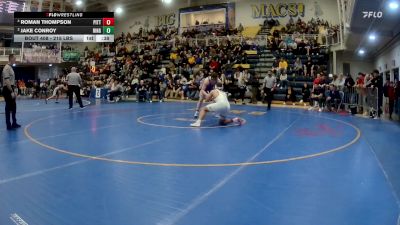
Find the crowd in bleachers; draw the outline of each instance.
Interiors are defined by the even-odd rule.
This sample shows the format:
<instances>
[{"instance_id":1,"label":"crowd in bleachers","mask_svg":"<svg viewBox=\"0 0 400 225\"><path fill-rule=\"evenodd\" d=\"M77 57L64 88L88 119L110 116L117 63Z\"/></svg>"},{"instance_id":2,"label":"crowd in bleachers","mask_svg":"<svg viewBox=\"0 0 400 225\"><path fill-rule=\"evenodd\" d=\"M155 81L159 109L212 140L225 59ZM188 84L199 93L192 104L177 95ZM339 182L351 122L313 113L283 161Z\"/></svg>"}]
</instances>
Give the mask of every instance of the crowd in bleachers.
<instances>
[{"instance_id":1,"label":"crowd in bleachers","mask_svg":"<svg viewBox=\"0 0 400 225\"><path fill-rule=\"evenodd\" d=\"M250 50L253 46L245 43L237 44L232 44L229 40L218 45L208 46L191 46L187 43L183 41L178 45L174 47L172 45L166 44L157 49L154 45L145 45L143 49L137 49L119 48L119 52L112 58L91 51L82 65L82 72L93 74L99 87L103 85L108 87L112 86L112 82L121 82L125 86L124 91L128 94L137 94L137 88L140 86L140 91L144 91L142 86L144 85L148 93L151 93L155 82L160 86L161 95L161 99L166 98L194 99L198 97L198 90L201 80L214 72L219 74L221 78L229 88L229 82L235 82L233 66L237 64L247 64L246 50ZM235 97L236 92L235 88L229 89ZM90 71L93 65L96 65L96 72ZM143 85L140 85L140 83L143 80Z\"/></svg>"},{"instance_id":2,"label":"crowd in bleachers","mask_svg":"<svg viewBox=\"0 0 400 225\"><path fill-rule=\"evenodd\" d=\"M148 42L157 41L170 40L174 38L178 33L178 32L177 28L173 27L162 27L160 28L156 27L158 28L148 30L141 28L140 28L138 32L129 32L125 33L123 32L119 35L115 37L115 43L118 44L125 44L133 42L131 41Z\"/></svg>"},{"instance_id":3,"label":"crowd in bleachers","mask_svg":"<svg viewBox=\"0 0 400 225\"><path fill-rule=\"evenodd\" d=\"M118 100L127 95L134 95L138 101L151 101L155 98L159 101L166 99L198 99L199 89L203 79L213 73L217 73L219 78L224 85L224 89L228 92L231 100L245 102L245 98L249 96L250 102L267 101L268 97L288 102L305 104L310 101L310 109L331 110L337 109L343 98L340 93L344 88L359 87L360 82L351 81L351 76L335 75L327 77L327 52L325 48L321 48L317 41L304 40L299 36L286 36L283 40L281 33L273 33L269 39L268 47L273 53L275 60L268 72L275 80L274 86L271 90L271 96L266 88L261 72L255 70L251 65L259 59L253 55L247 55L248 51L260 52L260 46L245 39L239 42L232 43L229 38L217 43L206 43L201 42L194 44L187 41L186 37L195 37L199 32L191 31L178 36L175 28L157 28L148 32L142 29L137 33L123 33L117 37L115 44L107 44L95 50L85 49L85 58L81 63L80 71L84 79L83 94L88 95L93 88L105 88L109 90L109 101ZM314 20L306 23L300 20L296 22L290 21L286 28L290 32L312 32L309 27L315 25L329 27L326 21ZM224 30L216 31L212 29L211 34L218 35L229 35L231 31ZM134 40L143 42L143 46L135 48L129 45ZM173 43L168 41L157 44L148 41L179 39ZM58 80L48 81L47 86L51 88L50 82L57 83L63 81L66 72ZM367 89L370 76L366 76L363 84ZM35 85L40 87L32 90L43 90L40 83ZM279 32L288 32L283 29Z\"/></svg>"},{"instance_id":4,"label":"crowd in bleachers","mask_svg":"<svg viewBox=\"0 0 400 225\"><path fill-rule=\"evenodd\" d=\"M174 27L158 27L154 29L147 30L142 28L140 28L138 32L127 32L126 34L123 32L115 38L115 43L124 45L125 44L132 43L133 41L144 42L165 41L172 40L176 37L193 38L199 38L207 36L219 36L238 35L238 29L229 29L224 26L210 26L208 27L189 27L184 30L179 36L178 33L178 29Z\"/></svg>"},{"instance_id":5,"label":"crowd in bleachers","mask_svg":"<svg viewBox=\"0 0 400 225\"><path fill-rule=\"evenodd\" d=\"M299 18L295 21L291 16L289 20L283 27L280 31L276 29L275 29L273 34L275 38L277 36L280 34L319 34L322 32L320 31L334 32L338 30L338 29L337 25L332 25L328 23L329 22L322 19L317 18L317 19L313 18L307 22ZM270 29L277 27L281 25L279 21L280 20L272 19L268 19L264 21L264 26Z\"/></svg>"},{"instance_id":6,"label":"crowd in bleachers","mask_svg":"<svg viewBox=\"0 0 400 225\"><path fill-rule=\"evenodd\" d=\"M238 29L228 29L224 26L210 26L212 27L201 29L196 27L188 28L184 31L182 32L181 36L187 38L199 38L207 36L226 36L231 35L229 36L236 35L239 33Z\"/></svg>"}]
</instances>

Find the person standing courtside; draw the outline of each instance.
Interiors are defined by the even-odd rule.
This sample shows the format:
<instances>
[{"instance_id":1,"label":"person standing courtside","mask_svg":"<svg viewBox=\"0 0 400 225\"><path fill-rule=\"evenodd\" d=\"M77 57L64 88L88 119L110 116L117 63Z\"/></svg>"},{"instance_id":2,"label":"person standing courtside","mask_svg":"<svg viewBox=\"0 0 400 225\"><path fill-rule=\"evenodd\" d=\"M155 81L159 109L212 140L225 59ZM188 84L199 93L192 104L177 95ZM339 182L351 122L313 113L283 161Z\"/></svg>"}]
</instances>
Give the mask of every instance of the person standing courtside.
<instances>
[{"instance_id":1,"label":"person standing courtside","mask_svg":"<svg viewBox=\"0 0 400 225\"><path fill-rule=\"evenodd\" d=\"M277 84L276 78L272 73L272 72L273 71L269 70L267 75L264 79L262 89L264 94L267 101L268 107L267 109L270 110L273 97L273 93L276 87L276 82Z\"/></svg>"},{"instance_id":2,"label":"person standing courtside","mask_svg":"<svg viewBox=\"0 0 400 225\"><path fill-rule=\"evenodd\" d=\"M77 100L81 108L84 108L81 97L80 92L80 88L82 84L82 80L79 74L79 73L76 72L76 68L74 67L71 68L71 73L68 74L66 78L66 79L68 83L68 89L69 105L69 109L72 109L73 105L73 94L75 93Z\"/></svg>"},{"instance_id":3,"label":"person standing courtside","mask_svg":"<svg viewBox=\"0 0 400 225\"><path fill-rule=\"evenodd\" d=\"M12 67L16 60L15 56L12 54L9 55L9 60L8 64L4 67L2 72L3 84L3 90L2 90L5 102L5 114L6 120L7 130L13 130L11 129L22 127L17 123L16 116L16 96L17 96L15 84L15 74ZM11 114L13 123L11 125L10 116Z\"/></svg>"}]
</instances>

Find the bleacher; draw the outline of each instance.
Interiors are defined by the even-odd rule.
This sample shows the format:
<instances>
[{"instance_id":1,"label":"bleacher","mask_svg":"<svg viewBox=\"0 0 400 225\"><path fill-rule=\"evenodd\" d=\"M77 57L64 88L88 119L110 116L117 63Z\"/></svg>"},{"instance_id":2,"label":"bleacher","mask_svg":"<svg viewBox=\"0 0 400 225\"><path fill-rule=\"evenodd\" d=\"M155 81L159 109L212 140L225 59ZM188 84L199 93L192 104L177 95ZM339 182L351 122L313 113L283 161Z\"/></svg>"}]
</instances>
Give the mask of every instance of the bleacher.
<instances>
[{"instance_id":1,"label":"bleacher","mask_svg":"<svg viewBox=\"0 0 400 225\"><path fill-rule=\"evenodd\" d=\"M313 78L309 77L301 76L289 76L288 74L288 81L290 86L292 86L294 91L295 91L297 100L298 101L302 99L302 88L306 82L310 90L313 84ZM277 89L274 95L274 100L284 101L287 89L288 88L277 88Z\"/></svg>"}]
</instances>

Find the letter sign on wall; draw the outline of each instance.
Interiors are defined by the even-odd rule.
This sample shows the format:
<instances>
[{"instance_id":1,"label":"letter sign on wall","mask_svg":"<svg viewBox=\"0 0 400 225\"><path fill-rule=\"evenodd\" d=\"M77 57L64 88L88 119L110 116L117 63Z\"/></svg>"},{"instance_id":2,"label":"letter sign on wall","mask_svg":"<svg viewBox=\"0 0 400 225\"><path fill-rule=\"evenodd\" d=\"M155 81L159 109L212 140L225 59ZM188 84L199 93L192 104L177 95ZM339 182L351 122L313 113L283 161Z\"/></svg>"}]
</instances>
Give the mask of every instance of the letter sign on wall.
<instances>
[{"instance_id":1,"label":"letter sign on wall","mask_svg":"<svg viewBox=\"0 0 400 225\"><path fill-rule=\"evenodd\" d=\"M288 16L295 17L300 16L304 17L305 13L305 5L302 3L277 3L276 5L272 4L251 5L252 13L252 17L256 19L258 18L273 17L284 17Z\"/></svg>"},{"instance_id":2,"label":"letter sign on wall","mask_svg":"<svg viewBox=\"0 0 400 225\"><path fill-rule=\"evenodd\" d=\"M173 14L162 15L160 16L156 16L156 27L165 26L170 26L175 24L175 13L171 13Z\"/></svg>"}]
</instances>

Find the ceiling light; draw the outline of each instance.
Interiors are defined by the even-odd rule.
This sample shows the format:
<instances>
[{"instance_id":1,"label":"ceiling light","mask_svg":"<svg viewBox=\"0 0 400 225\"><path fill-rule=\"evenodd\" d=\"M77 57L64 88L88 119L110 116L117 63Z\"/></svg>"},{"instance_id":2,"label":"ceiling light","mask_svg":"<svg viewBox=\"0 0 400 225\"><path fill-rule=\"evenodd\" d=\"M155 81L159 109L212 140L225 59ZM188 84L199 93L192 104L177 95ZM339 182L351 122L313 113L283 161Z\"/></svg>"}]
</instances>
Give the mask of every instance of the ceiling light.
<instances>
[{"instance_id":1,"label":"ceiling light","mask_svg":"<svg viewBox=\"0 0 400 225\"><path fill-rule=\"evenodd\" d=\"M360 49L358 52L359 55L364 55L365 54L365 50L364 49Z\"/></svg>"},{"instance_id":2,"label":"ceiling light","mask_svg":"<svg viewBox=\"0 0 400 225\"><path fill-rule=\"evenodd\" d=\"M376 35L374 34L370 34L369 36L369 40L373 41L376 40Z\"/></svg>"},{"instance_id":3,"label":"ceiling light","mask_svg":"<svg viewBox=\"0 0 400 225\"><path fill-rule=\"evenodd\" d=\"M84 3L80 0L78 0L74 3L78 6L80 6Z\"/></svg>"},{"instance_id":4,"label":"ceiling light","mask_svg":"<svg viewBox=\"0 0 400 225\"><path fill-rule=\"evenodd\" d=\"M161 1L165 4L169 4L172 3L172 0L163 0Z\"/></svg>"},{"instance_id":5,"label":"ceiling light","mask_svg":"<svg viewBox=\"0 0 400 225\"><path fill-rule=\"evenodd\" d=\"M115 13L119 14L123 13L121 12L123 11L121 7L117 7L115 10Z\"/></svg>"},{"instance_id":6,"label":"ceiling light","mask_svg":"<svg viewBox=\"0 0 400 225\"><path fill-rule=\"evenodd\" d=\"M398 2L394 1L393 1L389 3L389 8L392 9L397 9L399 6Z\"/></svg>"}]
</instances>

